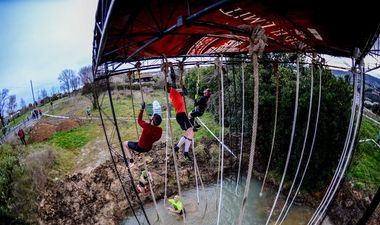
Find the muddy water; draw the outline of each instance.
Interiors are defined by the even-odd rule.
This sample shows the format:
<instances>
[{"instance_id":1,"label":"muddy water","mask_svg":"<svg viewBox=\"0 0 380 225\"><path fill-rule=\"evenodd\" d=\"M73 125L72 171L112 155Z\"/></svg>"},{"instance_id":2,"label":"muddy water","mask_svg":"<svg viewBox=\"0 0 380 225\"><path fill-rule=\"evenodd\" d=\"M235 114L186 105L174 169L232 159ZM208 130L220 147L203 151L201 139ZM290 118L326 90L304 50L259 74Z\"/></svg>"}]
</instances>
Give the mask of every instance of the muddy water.
<instances>
[{"instance_id":1,"label":"muddy water","mask_svg":"<svg viewBox=\"0 0 380 225\"><path fill-rule=\"evenodd\" d=\"M186 211L185 223L189 225L217 225L215 224L225 225L238 224L246 180L243 178L235 193L236 185L235 180L226 178L223 182L221 205L218 201L220 194L220 185L211 185L204 188L200 187L196 189L189 190L182 193L182 202ZM259 195L261 188L261 183L252 178L249 193L244 213L243 224L250 225L261 225L266 224L271 208L276 196L275 192L272 193L267 191L263 192L262 196ZM166 208L172 206L167 202L157 200L158 216L154 204L143 206L151 224L167 225L176 224L184 224L183 217L168 212ZM305 206L293 204L287 215L281 224L286 225L300 225L307 224L313 213L314 209ZM277 206L274 210L268 224L274 225L282 209L282 206L285 202L286 197L277 200ZM132 213L126 217L121 223L123 225L135 225L139 224ZM222 210L217 210L220 204ZM141 217L140 223L145 220ZM148 224L146 221L142 224Z\"/></svg>"}]
</instances>

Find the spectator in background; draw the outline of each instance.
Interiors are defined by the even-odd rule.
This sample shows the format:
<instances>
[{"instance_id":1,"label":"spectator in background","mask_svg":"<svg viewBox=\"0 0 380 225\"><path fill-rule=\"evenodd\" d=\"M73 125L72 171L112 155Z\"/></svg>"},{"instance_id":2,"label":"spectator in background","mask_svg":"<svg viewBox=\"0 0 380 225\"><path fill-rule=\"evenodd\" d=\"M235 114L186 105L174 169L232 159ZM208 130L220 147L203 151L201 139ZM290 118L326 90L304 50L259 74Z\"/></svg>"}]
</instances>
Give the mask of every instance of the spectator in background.
<instances>
[{"instance_id":1,"label":"spectator in background","mask_svg":"<svg viewBox=\"0 0 380 225\"><path fill-rule=\"evenodd\" d=\"M38 112L40 117L42 117L42 111L40 107L38 110Z\"/></svg>"},{"instance_id":2,"label":"spectator in background","mask_svg":"<svg viewBox=\"0 0 380 225\"><path fill-rule=\"evenodd\" d=\"M25 140L25 134L22 128L19 128L18 135L21 141L24 145L28 145L27 144Z\"/></svg>"},{"instance_id":3,"label":"spectator in background","mask_svg":"<svg viewBox=\"0 0 380 225\"><path fill-rule=\"evenodd\" d=\"M86 111L87 115L87 119L93 120L92 119L90 107L87 107Z\"/></svg>"},{"instance_id":4,"label":"spectator in background","mask_svg":"<svg viewBox=\"0 0 380 225\"><path fill-rule=\"evenodd\" d=\"M37 109L34 109L34 113L36 117L37 120L39 116L39 113Z\"/></svg>"}]
</instances>

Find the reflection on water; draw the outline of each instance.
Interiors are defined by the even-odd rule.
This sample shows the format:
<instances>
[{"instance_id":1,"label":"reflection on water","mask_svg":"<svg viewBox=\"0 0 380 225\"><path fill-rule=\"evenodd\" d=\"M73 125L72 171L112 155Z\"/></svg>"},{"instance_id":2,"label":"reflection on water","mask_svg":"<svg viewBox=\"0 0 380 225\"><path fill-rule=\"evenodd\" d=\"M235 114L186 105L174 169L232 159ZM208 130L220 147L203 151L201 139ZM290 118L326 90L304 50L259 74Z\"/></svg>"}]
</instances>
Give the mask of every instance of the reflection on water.
<instances>
[{"instance_id":1,"label":"reflection on water","mask_svg":"<svg viewBox=\"0 0 380 225\"><path fill-rule=\"evenodd\" d=\"M238 223L246 181L244 177L235 194L236 184L235 180L226 178L223 182L223 186L221 208L219 215L218 213L220 190L216 184L207 186L203 191L200 186L197 193L197 189L188 190L182 193L182 202L186 211L186 224L191 225L213 225L218 223L222 225L238 224ZM251 179L250 191L244 213L243 224L256 225L261 225L266 224L267 219L271 210L272 205L275 199L276 193L266 192L260 197L259 193L261 189L261 183L254 179ZM149 219L150 224L161 225L183 224L183 217L172 213L167 212L167 208L170 207L170 203L159 200L157 202L158 214L156 208L153 204L145 205L144 209ZM282 224L285 225L300 225L307 224L314 211L312 208L293 204ZM278 199L276 207L269 223L271 225L275 224L276 220L282 209L282 206L285 202L285 198ZM129 214L121 223L123 225L137 225L138 223L133 214ZM144 218L143 217L138 221L142 222ZM148 224L146 221L144 224Z\"/></svg>"}]
</instances>

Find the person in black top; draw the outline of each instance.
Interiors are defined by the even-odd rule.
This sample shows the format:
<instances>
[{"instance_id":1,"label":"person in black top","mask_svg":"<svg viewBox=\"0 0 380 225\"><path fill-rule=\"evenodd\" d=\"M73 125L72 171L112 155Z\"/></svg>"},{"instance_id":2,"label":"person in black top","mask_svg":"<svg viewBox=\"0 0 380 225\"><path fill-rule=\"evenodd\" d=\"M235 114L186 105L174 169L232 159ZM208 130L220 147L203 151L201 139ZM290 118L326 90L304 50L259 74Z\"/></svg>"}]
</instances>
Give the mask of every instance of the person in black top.
<instances>
[{"instance_id":1,"label":"person in black top","mask_svg":"<svg viewBox=\"0 0 380 225\"><path fill-rule=\"evenodd\" d=\"M210 97L212 93L211 89L207 88L203 91L203 96L201 96L197 99L195 99L194 105L196 108L189 113L188 116L190 122L194 127L194 131L198 131L196 130L201 126L195 122L195 117L201 117L204 113L207 108Z\"/></svg>"}]
</instances>

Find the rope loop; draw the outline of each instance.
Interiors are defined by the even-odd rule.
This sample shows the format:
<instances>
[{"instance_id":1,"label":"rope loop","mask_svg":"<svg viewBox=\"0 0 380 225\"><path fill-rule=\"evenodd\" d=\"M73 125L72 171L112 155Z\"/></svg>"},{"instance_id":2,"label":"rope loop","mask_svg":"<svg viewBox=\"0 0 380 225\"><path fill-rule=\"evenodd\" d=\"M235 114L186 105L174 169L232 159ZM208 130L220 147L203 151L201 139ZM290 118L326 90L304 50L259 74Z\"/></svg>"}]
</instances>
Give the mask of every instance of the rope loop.
<instances>
[{"instance_id":1,"label":"rope loop","mask_svg":"<svg viewBox=\"0 0 380 225\"><path fill-rule=\"evenodd\" d=\"M129 80L133 79L132 78L133 71L132 73L132 71L128 71L127 75Z\"/></svg>"},{"instance_id":2,"label":"rope loop","mask_svg":"<svg viewBox=\"0 0 380 225\"><path fill-rule=\"evenodd\" d=\"M241 24L243 25L239 25L238 28L242 29L248 32L249 33L248 37L250 45L249 55L250 53L251 57L253 54L260 55L262 54L264 50L268 39L266 35L265 34L265 29L262 28L259 24L254 28L251 26L247 24Z\"/></svg>"},{"instance_id":3,"label":"rope loop","mask_svg":"<svg viewBox=\"0 0 380 225\"><path fill-rule=\"evenodd\" d=\"M142 63L138 61L135 65L135 68L137 68L137 71L140 72L141 64Z\"/></svg>"}]
</instances>

